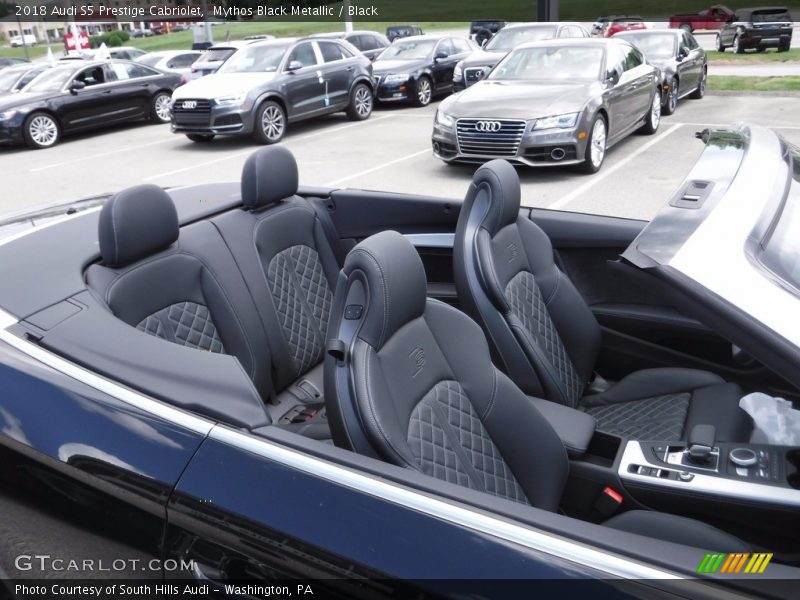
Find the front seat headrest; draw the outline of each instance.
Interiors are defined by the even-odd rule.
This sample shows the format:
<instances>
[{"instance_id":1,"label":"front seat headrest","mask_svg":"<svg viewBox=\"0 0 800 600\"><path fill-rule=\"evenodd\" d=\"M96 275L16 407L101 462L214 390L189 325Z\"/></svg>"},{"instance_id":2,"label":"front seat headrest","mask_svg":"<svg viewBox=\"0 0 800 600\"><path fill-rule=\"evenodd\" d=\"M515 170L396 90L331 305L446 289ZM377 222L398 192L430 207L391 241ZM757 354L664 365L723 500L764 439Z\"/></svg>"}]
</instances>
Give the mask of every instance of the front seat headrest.
<instances>
[{"instance_id":1,"label":"front seat headrest","mask_svg":"<svg viewBox=\"0 0 800 600\"><path fill-rule=\"evenodd\" d=\"M241 184L241 195L244 206L253 209L259 209L279 202L296 194L298 189L298 169L296 161L292 153L286 148L279 146L273 146L258 150L248 157L243 168Z\"/></svg>"},{"instance_id":2,"label":"front seat headrest","mask_svg":"<svg viewBox=\"0 0 800 600\"><path fill-rule=\"evenodd\" d=\"M355 271L362 271L367 281L368 297L364 321L358 336L378 351L399 328L424 314L427 298L427 287L425 270L420 257L413 245L396 231L384 231L368 238L357 245L347 256L342 272L349 278Z\"/></svg>"},{"instance_id":3,"label":"front seat headrest","mask_svg":"<svg viewBox=\"0 0 800 600\"><path fill-rule=\"evenodd\" d=\"M474 196L483 191L489 194L488 210L482 225L492 236L504 227L517 221L520 208L520 183L518 174L512 165L504 160L496 159L482 165L475 173L468 194Z\"/></svg>"},{"instance_id":4,"label":"front seat headrest","mask_svg":"<svg viewBox=\"0 0 800 600\"><path fill-rule=\"evenodd\" d=\"M100 251L104 265L111 267L123 267L168 247L178 239L179 233L178 215L172 200L164 190L153 184L144 184L125 189L112 196L104 205L99 215L98 234Z\"/></svg>"}]
</instances>

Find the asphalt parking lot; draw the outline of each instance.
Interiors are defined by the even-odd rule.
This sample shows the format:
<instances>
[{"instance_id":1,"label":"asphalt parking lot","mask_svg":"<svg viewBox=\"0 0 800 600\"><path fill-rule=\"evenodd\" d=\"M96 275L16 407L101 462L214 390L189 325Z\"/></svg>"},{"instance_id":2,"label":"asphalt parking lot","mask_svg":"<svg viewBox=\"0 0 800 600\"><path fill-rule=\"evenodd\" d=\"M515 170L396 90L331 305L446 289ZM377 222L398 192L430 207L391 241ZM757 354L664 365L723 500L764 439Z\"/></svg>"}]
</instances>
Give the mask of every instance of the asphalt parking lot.
<instances>
[{"instance_id":1,"label":"asphalt parking lot","mask_svg":"<svg viewBox=\"0 0 800 600\"><path fill-rule=\"evenodd\" d=\"M566 168L544 169L520 168L524 205L645 219L651 218L683 179L702 150L702 143L694 138L695 132L709 126L723 126L742 120L773 127L793 143L800 144L800 113L797 98L774 95L709 95L701 101L683 100L673 116L664 118L655 136L633 135L610 150L602 170L594 175L581 175ZM111 192L143 182L172 186L238 179L244 159L259 147L246 138L218 138L209 144L196 144L169 131L169 125L144 125L122 127L64 139L60 145L38 152L19 147L0 149L0 169L4 191L0 196L0 215L46 204ZM379 107L368 121L352 124L342 114L293 125L283 143L295 153L300 166L301 181L305 184L427 194L456 198L464 196L475 166L448 166L431 155L430 136L435 104L425 108Z\"/></svg>"}]
</instances>

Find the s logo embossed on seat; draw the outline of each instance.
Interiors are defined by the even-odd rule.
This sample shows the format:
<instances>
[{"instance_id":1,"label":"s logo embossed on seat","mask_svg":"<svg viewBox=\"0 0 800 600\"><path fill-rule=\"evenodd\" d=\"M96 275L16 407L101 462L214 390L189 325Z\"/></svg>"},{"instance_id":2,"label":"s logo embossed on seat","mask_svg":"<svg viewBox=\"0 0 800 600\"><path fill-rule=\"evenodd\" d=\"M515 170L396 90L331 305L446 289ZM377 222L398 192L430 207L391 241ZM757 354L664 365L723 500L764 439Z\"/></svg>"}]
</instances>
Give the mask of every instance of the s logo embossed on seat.
<instances>
[{"instance_id":1,"label":"s logo embossed on seat","mask_svg":"<svg viewBox=\"0 0 800 600\"><path fill-rule=\"evenodd\" d=\"M424 350L420 347L415 347L409 354L409 356L412 360L412 378L415 378L423 369L425 365L426 361Z\"/></svg>"}]
</instances>

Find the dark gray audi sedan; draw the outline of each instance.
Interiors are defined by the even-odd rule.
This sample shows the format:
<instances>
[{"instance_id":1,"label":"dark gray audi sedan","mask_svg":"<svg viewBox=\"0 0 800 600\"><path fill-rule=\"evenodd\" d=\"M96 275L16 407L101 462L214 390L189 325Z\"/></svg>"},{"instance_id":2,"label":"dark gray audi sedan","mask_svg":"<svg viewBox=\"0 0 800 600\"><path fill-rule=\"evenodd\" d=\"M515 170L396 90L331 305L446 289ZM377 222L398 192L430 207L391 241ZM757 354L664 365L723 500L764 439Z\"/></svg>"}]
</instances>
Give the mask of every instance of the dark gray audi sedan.
<instances>
[{"instance_id":1,"label":"dark gray audi sedan","mask_svg":"<svg viewBox=\"0 0 800 600\"><path fill-rule=\"evenodd\" d=\"M581 170L592 173L600 169L608 148L635 131L652 134L657 130L661 115L660 77L658 69L647 63L641 52L629 43L612 39L563 39L523 44L510 53L481 81L440 103L434 122L432 140L434 155L447 162L482 162L497 158L531 166L575 165Z\"/></svg>"},{"instance_id":2,"label":"dark gray audi sedan","mask_svg":"<svg viewBox=\"0 0 800 600\"><path fill-rule=\"evenodd\" d=\"M251 135L258 143L269 144L282 140L289 123L344 110L352 120L364 120L370 116L373 106L372 67L370 61L346 41L334 39L306 39L278 39L255 43L242 48L230 57L217 72L192 81L183 86L173 95L172 112L172 132L186 134L191 141L206 142L220 134Z\"/></svg>"}]
</instances>

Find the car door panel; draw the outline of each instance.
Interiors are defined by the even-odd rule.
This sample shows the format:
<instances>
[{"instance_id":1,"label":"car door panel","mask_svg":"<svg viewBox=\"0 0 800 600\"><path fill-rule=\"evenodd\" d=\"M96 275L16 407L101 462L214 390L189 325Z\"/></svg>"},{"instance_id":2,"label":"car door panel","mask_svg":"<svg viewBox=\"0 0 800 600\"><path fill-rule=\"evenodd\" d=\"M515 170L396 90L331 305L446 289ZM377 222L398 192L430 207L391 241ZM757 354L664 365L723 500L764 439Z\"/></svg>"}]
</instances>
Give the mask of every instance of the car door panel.
<instances>
[{"instance_id":1,"label":"car door panel","mask_svg":"<svg viewBox=\"0 0 800 600\"><path fill-rule=\"evenodd\" d=\"M4 383L0 402L0 524L0 570L5 577L43 580L78 574L66 567L71 560L82 566L87 559L95 566L82 569L84 578L101 576L101 563L117 577L131 579L161 579L164 575L160 561L168 496L203 436L186 430L51 369L6 344L0 342L0 377ZM47 561L33 560L32 554L49 554Z\"/></svg>"},{"instance_id":2,"label":"car door panel","mask_svg":"<svg viewBox=\"0 0 800 600\"><path fill-rule=\"evenodd\" d=\"M304 42L295 47L288 57L284 68L288 67L289 63L302 53L309 58L301 63L308 65L290 72L283 87L283 94L288 102L289 119L306 116L324 110L324 77L321 65L318 64L319 58L311 42Z\"/></svg>"}]
</instances>

